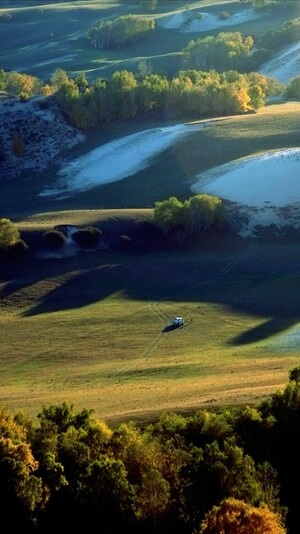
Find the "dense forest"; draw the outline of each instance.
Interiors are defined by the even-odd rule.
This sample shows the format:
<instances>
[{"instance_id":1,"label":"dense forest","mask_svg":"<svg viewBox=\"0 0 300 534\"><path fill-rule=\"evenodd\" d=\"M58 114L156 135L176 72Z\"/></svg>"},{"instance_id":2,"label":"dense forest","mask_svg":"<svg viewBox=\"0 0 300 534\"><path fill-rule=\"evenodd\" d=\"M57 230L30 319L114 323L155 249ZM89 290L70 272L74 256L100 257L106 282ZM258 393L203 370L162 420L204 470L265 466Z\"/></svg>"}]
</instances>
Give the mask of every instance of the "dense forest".
<instances>
[{"instance_id":1,"label":"dense forest","mask_svg":"<svg viewBox=\"0 0 300 534\"><path fill-rule=\"evenodd\" d=\"M127 120L146 113L155 111L162 119L198 119L210 116L229 115L238 114L257 109L264 106L266 98L283 93L283 87L275 80L256 73L243 74L232 70L222 73L213 70L207 71L192 70L180 71L176 77L170 80L165 75L148 74L138 77L128 70L115 71L110 80L97 78L93 84L89 84L84 73L71 79L63 69L56 69L51 78L51 83L44 85L33 76L12 72L0 71L0 88L25 100L39 93L48 96L52 95L60 104L71 124L86 131L101 123L116 120Z\"/></svg>"},{"instance_id":2,"label":"dense forest","mask_svg":"<svg viewBox=\"0 0 300 534\"><path fill-rule=\"evenodd\" d=\"M234 532L252 534L298 533L298 507L297 486L299 475L298 453L300 444L300 367L291 369L286 387L267 398L259 406L228 407L216 410L200 410L188 415L164 412L158 420L141 425L130 421L111 428L105 421L95 418L92 410L77 411L68 403L42 407L35 421L24 413L14 413L3 406L0 410L0 490L2 507L1 532L50 533L56 530L93 529L101 533L114 533L127 530L131 532L204 534L220 532Z\"/></svg>"}]
</instances>

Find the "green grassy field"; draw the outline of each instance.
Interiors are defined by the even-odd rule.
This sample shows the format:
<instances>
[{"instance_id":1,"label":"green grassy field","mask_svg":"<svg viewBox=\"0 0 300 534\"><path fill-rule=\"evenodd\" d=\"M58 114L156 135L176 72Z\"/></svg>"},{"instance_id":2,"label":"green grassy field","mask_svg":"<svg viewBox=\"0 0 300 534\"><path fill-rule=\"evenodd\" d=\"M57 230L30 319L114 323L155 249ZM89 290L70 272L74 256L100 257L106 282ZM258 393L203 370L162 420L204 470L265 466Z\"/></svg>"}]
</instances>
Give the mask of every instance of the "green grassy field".
<instances>
[{"instance_id":1,"label":"green grassy field","mask_svg":"<svg viewBox=\"0 0 300 534\"><path fill-rule=\"evenodd\" d=\"M286 384L289 369L299 364L299 353L288 333L299 320L299 289L296 265L299 261L299 246L291 244L278 246L224 239L189 250L158 251L145 254L131 254L110 250L63 259L47 260L30 259L20 266L2 266L0 322L1 326L1 358L0 403L15 409L22 409L34 416L45 405L66 400L80 407L93 408L98 416L113 424L127 419L140 420L155 418L163 411L179 411L184 414L196 408L255 403ZM21 232L43 231L56 223L99 225L107 237L120 212L96 210L42 214L19 221ZM148 212L126 210L117 222L119 231L141 215L148 216ZM185 326L176 330L168 329L172 315L182 314L186 322Z\"/></svg>"},{"instance_id":2,"label":"green grassy field","mask_svg":"<svg viewBox=\"0 0 300 534\"><path fill-rule=\"evenodd\" d=\"M167 2L157 11L144 13L142 9L132 4L120 3L116 1L86 0L82 1L14 7L9 4L5 9L12 17L9 23L0 24L1 49L0 54L0 66L5 70L15 70L32 74L46 81L56 68L62 68L72 75L83 71L91 81L99 76L110 77L114 71L126 69L137 73L140 58L146 59L155 72L174 75L180 68L184 68L181 52L190 40L218 33L222 28L214 29L200 33L184 33L175 29L163 30L158 23L160 17L170 12L178 13L182 10L207 11L216 15L225 10L231 15L248 7L230 0L216 1L195 1L189 3L179 0L169 6ZM128 13L150 16L157 22L155 31L144 40L125 48L101 51L93 48L86 38L86 32L91 27L106 19L113 19ZM257 21L251 21L228 27L226 31L240 31L246 35L252 34L256 38L271 28L280 27L287 20L300 16L300 5L296 1L294 11L273 12L271 18L268 13Z\"/></svg>"},{"instance_id":3,"label":"green grassy field","mask_svg":"<svg viewBox=\"0 0 300 534\"><path fill-rule=\"evenodd\" d=\"M299 247L297 243L243 241L228 235L219 240L207 239L196 247L180 250L127 253L112 249L60 259L39 259L30 255L22 264L0 264L0 312L1 346L0 404L36 415L42 406L67 400L80 408L94 408L96 415L112 424L127 419L143 420L157 417L163 411L178 411L185 413L200 407L255 403L287 383L289 369L299 364L298 335L296 327L299 321L299 285L298 281ZM191 195L191 186L201 172L241 157L265 150L299 145L300 103L289 102L268 106L256 114L212 120L207 127L164 152L147 168L125 180L105 185L60 201L38 197L38 193L56 180L56 167L41 174L1 184L0 213L16 222L23 236L31 239L58 224L97 225L102 228L105 240L124 233L133 222L150 215L154 202L172 196L184 199ZM73 7L68 4L48 6L43 14L35 8L16 10L13 25L1 26L3 47L0 56L3 69L14 57L15 67L31 65L33 74L46 75L57 66L62 67L61 58L70 55L67 71L95 69L97 73L107 61L107 69L129 59L115 52L99 59L75 35L91 22L91 11L105 8L105 2L85 2L86 10ZM85 153L101 143L158 125L133 121L126 124L111 124L104 130L92 133L84 144L69 152L70 159ZM169 40L165 50L150 40L129 53L134 57L149 55L162 64L177 54L182 44L175 32L167 32ZM39 20L32 21L34 17L51 16L62 36L56 42L57 62L48 63L48 43ZM176 314L184 315L186 325L176 330L169 330L171 317ZM109 16L123 8L110 2ZM275 21L265 20L259 31L263 31ZM35 31L21 33L20 28L30 28Z\"/></svg>"}]
</instances>

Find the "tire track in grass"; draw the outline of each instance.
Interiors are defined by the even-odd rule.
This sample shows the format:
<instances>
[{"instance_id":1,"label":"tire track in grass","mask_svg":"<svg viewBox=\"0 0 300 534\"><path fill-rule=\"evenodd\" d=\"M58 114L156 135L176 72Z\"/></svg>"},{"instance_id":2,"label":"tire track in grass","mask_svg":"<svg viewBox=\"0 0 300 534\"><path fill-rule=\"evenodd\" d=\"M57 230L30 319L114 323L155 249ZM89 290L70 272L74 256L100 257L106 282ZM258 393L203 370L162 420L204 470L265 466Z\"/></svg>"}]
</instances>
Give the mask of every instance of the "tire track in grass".
<instances>
[{"instance_id":1,"label":"tire track in grass","mask_svg":"<svg viewBox=\"0 0 300 534\"><path fill-rule=\"evenodd\" d=\"M122 378L128 371L137 366L137 364L153 353L157 348L159 344L166 335L171 334L174 330L167 331L163 329L170 325L170 319L159 307L159 302L155 301L149 301L148 306L155 316L160 320L162 327L160 331L148 344L139 358L137 358L110 375L105 381L117 380ZM229 262L214 275L186 288L186 292L187 294L201 286L212 283L225 274L229 272L244 259L257 250L257 247L253 244L235 260ZM199 339L207 341L214 345L218 345L218 342L211 337L206 335L191 327L191 323L188 323L179 328L188 330L188 333ZM227 323L229 322L223 319Z\"/></svg>"},{"instance_id":2,"label":"tire track in grass","mask_svg":"<svg viewBox=\"0 0 300 534\"><path fill-rule=\"evenodd\" d=\"M168 316L163 312L159 309L157 301L153 302L152 301L148 303L148 305L149 307L156 316L159 317L162 323L162 326L166 327L167 326L170 324L170 320Z\"/></svg>"},{"instance_id":3,"label":"tire track in grass","mask_svg":"<svg viewBox=\"0 0 300 534\"><path fill-rule=\"evenodd\" d=\"M137 358L113 373L105 380L109 381L113 379L119 379L126 374L129 370L154 352L163 338L166 333L161 330L149 343L144 350L139 358ZM158 307L157 302L149 302L148 305L156 317L158 317L165 328L169 323L169 319Z\"/></svg>"},{"instance_id":4,"label":"tire track in grass","mask_svg":"<svg viewBox=\"0 0 300 534\"><path fill-rule=\"evenodd\" d=\"M196 283L191 286L187 286L186 291L187 294L203 285L206 285L214 282L224 275L231 271L235 267L242 261L257 251L257 247L255 244L251 244L246 251L243 252L234 260L229 261L225 266L212 276L200 281ZM200 332L193 327L191 327L191 322L185 324L182 328L187 329L189 333L198 338L203 340L208 341L213 345L218 345L218 343L215 339ZM158 302L152 304L152 308L162 317L168 319L166 315L158 309ZM232 322L226 319L221 316L220 320L227 324L232 324Z\"/></svg>"}]
</instances>

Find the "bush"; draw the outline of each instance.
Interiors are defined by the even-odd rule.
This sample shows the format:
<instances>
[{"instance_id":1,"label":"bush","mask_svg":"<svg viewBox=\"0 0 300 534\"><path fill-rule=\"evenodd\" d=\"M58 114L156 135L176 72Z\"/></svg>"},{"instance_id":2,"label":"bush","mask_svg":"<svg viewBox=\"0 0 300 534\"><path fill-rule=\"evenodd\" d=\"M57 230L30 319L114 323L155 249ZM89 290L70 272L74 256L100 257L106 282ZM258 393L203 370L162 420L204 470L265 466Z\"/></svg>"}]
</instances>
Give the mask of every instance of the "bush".
<instances>
[{"instance_id":1,"label":"bush","mask_svg":"<svg viewBox=\"0 0 300 534\"><path fill-rule=\"evenodd\" d=\"M52 249L57 249L61 247L65 242L66 239L64 234L60 231L56 230L49 230L44 233L43 236L44 245L48 248L54 250Z\"/></svg>"},{"instance_id":2,"label":"bush","mask_svg":"<svg viewBox=\"0 0 300 534\"><path fill-rule=\"evenodd\" d=\"M15 224L11 220L3 217L0 221L0 250L6 250L15 245L20 241L20 233Z\"/></svg>"},{"instance_id":3,"label":"bush","mask_svg":"<svg viewBox=\"0 0 300 534\"><path fill-rule=\"evenodd\" d=\"M27 92L26 91L22 91L21 93L20 91L19 98L21 102L27 102L30 98Z\"/></svg>"},{"instance_id":4,"label":"bush","mask_svg":"<svg viewBox=\"0 0 300 534\"><path fill-rule=\"evenodd\" d=\"M89 226L85 228L79 229L72 233L72 238L76 244L83 248L92 248L97 246L102 236L102 232L99 228Z\"/></svg>"},{"instance_id":5,"label":"bush","mask_svg":"<svg viewBox=\"0 0 300 534\"><path fill-rule=\"evenodd\" d=\"M219 17L221 20L225 20L229 18L230 16L228 12L226 11L222 11L221 13L220 11Z\"/></svg>"}]
</instances>

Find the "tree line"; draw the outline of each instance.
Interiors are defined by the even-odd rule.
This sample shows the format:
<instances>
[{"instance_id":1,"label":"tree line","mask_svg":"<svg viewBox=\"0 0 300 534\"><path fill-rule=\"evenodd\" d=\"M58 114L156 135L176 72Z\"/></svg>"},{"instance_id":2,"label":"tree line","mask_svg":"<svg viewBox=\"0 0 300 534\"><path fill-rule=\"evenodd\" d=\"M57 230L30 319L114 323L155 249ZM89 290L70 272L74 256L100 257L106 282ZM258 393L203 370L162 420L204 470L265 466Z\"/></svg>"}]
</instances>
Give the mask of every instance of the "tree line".
<instances>
[{"instance_id":1,"label":"tree line","mask_svg":"<svg viewBox=\"0 0 300 534\"><path fill-rule=\"evenodd\" d=\"M263 107L267 98L285 93L288 98L299 98L299 77L295 77L285 87L274 79L255 72L244 74L234 70L220 73L214 70L204 71L193 69L179 71L178 75L170 79L164 75L149 73L138 75L126 70L116 71L109 80L98 78L90 84L84 72L72 78L63 69L56 69L52 75L49 83L44 83L36 77L14 71L5 71L1 69L0 74L0 90L25 101L30 98L40 95L47 97L53 96L60 104L72 124L81 129L88 130L99 124L116 120L127 120L135 117L139 114L155 111L163 118L191 119L242 113Z\"/></svg>"},{"instance_id":2,"label":"tree line","mask_svg":"<svg viewBox=\"0 0 300 534\"><path fill-rule=\"evenodd\" d=\"M241 534L296 534L298 530L298 500L300 428L300 367L291 369L286 387L270 396L257 406L250 406L196 411L188 416L172 413L163 413L158 420L142 425L130 421L111 427L104 421L95 417L92 410L76 411L73 405L65 402L57 405L43 406L34 421L25 413L0 407L0 467L1 531L5 534L9 532L23 532L27 534L49 534L55 531L82 529L112 534L127 530L137 534L215 534L219 532L233 532Z\"/></svg>"},{"instance_id":3,"label":"tree line","mask_svg":"<svg viewBox=\"0 0 300 534\"><path fill-rule=\"evenodd\" d=\"M154 206L153 221L159 225L166 233L178 230L191 234L199 234L212 226L216 228L221 228L226 218L226 215L222 200L215 196L206 194L197 194L182 202L175 197L171 197L167 200L155 202Z\"/></svg>"},{"instance_id":4,"label":"tree line","mask_svg":"<svg viewBox=\"0 0 300 534\"><path fill-rule=\"evenodd\" d=\"M256 110L263 106L267 98L277 95L286 95L290 98L299 98L298 77L290 81L286 87L274 79L259 74L254 70L271 56L275 50L299 39L300 18L286 22L280 29L268 30L256 43L252 36L244 36L239 32L225 32L190 41L181 52L187 67L172 77L159 73L153 73L151 65L142 60L138 67L138 72L131 72L127 70L117 71L108 79L99 78L89 83L84 72L71 78L63 69L56 69L48 81L44 82L33 76L16 72L0 70L0 90L24 100L37 95L49 96L54 95L61 105L71 123L82 129L87 130L102 122L114 120L127 120L139 114L155 111L165 118L194 118L243 113L250 110ZM119 33L121 39L133 39L142 33L136 26L147 24L152 20L129 15L112 21L103 21L103 29L112 24L122 23L125 29ZM125 30L129 24L130 31ZM112 36L116 32L109 32Z\"/></svg>"},{"instance_id":5,"label":"tree line","mask_svg":"<svg viewBox=\"0 0 300 534\"><path fill-rule=\"evenodd\" d=\"M188 70L179 72L177 76L171 79L164 75L154 74L147 74L140 76L126 70L115 72L109 80L98 78L90 85L82 73L80 80L69 78L64 72L56 71L52 78L52 85L57 88L55 96L72 124L81 129L88 130L100 123L118 120L122 121L131 119L141 114L155 111L161 118L182 119L198 119L210 116L231 115L244 113L250 110L256 110L263 106L267 97L282 91L282 86L272 79L257 73L242 74L236 71L231 71L219 73L214 70L206 71Z\"/></svg>"}]
</instances>

